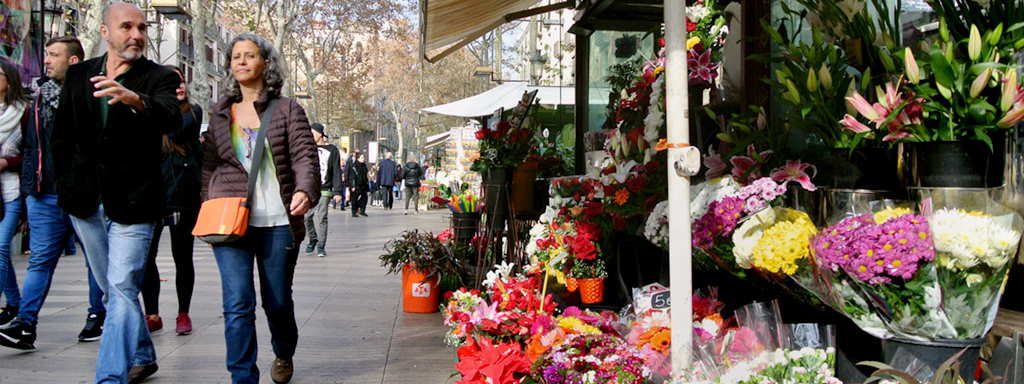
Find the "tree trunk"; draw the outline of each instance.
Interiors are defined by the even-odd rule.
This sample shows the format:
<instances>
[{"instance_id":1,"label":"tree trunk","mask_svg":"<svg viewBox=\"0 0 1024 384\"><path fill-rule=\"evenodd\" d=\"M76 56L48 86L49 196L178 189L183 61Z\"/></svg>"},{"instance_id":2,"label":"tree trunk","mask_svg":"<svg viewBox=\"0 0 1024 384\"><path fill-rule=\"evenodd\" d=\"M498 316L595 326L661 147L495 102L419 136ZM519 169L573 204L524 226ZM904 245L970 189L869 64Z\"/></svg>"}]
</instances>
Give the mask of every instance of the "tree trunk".
<instances>
[{"instance_id":1,"label":"tree trunk","mask_svg":"<svg viewBox=\"0 0 1024 384\"><path fill-rule=\"evenodd\" d=\"M103 9L109 2L109 0L86 0L87 11L80 23L79 36L87 59L96 57L100 55L102 46L99 30L99 25L103 23L102 16Z\"/></svg>"},{"instance_id":2,"label":"tree trunk","mask_svg":"<svg viewBox=\"0 0 1024 384\"><path fill-rule=\"evenodd\" d=\"M392 103L391 113L396 122L397 138L398 141L397 154L399 156L399 163L403 163L405 158L404 149L404 131L400 113L398 111L396 106Z\"/></svg>"},{"instance_id":3,"label":"tree trunk","mask_svg":"<svg viewBox=\"0 0 1024 384\"><path fill-rule=\"evenodd\" d=\"M208 0L191 0L191 6L194 16L192 24L192 35L194 56L193 75L193 80L190 86L191 88L189 93L192 97L193 101L198 102L205 110L209 110L210 98L210 78L208 74L208 61L214 58L206 58L206 35L207 27L213 23L211 21L213 13Z\"/></svg>"}]
</instances>

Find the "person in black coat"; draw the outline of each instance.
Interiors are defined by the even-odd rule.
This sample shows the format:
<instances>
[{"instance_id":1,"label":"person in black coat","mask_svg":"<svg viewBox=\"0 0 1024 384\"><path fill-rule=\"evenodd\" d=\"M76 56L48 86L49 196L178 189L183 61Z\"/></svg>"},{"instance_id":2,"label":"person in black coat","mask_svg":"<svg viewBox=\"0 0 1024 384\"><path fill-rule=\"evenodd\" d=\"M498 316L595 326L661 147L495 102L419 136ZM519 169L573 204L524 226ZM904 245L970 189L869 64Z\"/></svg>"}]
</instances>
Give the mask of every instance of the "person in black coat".
<instances>
[{"instance_id":1,"label":"person in black coat","mask_svg":"<svg viewBox=\"0 0 1024 384\"><path fill-rule=\"evenodd\" d=\"M176 72L181 80L177 93L183 125L181 133L164 135L163 144L163 173L166 189L166 215L163 221L155 225L142 286L142 294L147 325L150 333L163 328L163 322L159 314L160 276L156 261L161 236L164 226L170 227L172 256L175 266L175 281L178 304L175 332L180 336L192 333L192 324L189 314L194 287L195 275L193 258L194 238L191 232L196 223L200 207L201 173L201 146L199 138L204 112L199 105L190 103L184 76L180 68L168 67Z\"/></svg>"},{"instance_id":2,"label":"person in black coat","mask_svg":"<svg viewBox=\"0 0 1024 384\"><path fill-rule=\"evenodd\" d=\"M369 187L368 170L365 161L365 157L361 152L354 155L355 159L349 167L347 179L352 201L352 217L367 216L366 210Z\"/></svg>"},{"instance_id":3,"label":"person in black coat","mask_svg":"<svg viewBox=\"0 0 1024 384\"><path fill-rule=\"evenodd\" d=\"M141 381L157 371L156 354L144 321L138 295L154 224L164 218L166 198L162 169L163 160L162 139L165 134L176 134L183 128L179 103L175 93L182 80L175 72L144 57L148 34L145 14L135 5L114 1L105 10L100 32L107 45L107 54L72 66L67 71L58 109L52 141L58 202L70 215L100 288L106 293L107 314L98 354L109 358L98 359L95 376L98 382L127 381L131 370L131 381ZM9 329L2 332L19 331L26 338L35 339L34 329Z\"/></svg>"},{"instance_id":4,"label":"person in black coat","mask_svg":"<svg viewBox=\"0 0 1024 384\"><path fill-rule=\"evenodd\" d=\"M385 160L382 160L378 167L377 182L383 192L382 197L383 208L389 210L393 209L393 203L394 197L393 190L395 183L398 178L398 166L396 162L392 160L392 152L385 152Z\"/></svg>"},{"instance_id":5,"label":"person in black coat","mask_svg":"<svg viewBox=\"0 0 1024 384\"><path fill-rule=\"evenodd\" d=\"M419 191L424 174L424 172L420 165L411 158L405 165L402 178L405 186L405 210L403 214L408 214L409 204L411 201L413 204L413 210L414 214L418 213L418 209Z\"/></svg>"}]
</instances>

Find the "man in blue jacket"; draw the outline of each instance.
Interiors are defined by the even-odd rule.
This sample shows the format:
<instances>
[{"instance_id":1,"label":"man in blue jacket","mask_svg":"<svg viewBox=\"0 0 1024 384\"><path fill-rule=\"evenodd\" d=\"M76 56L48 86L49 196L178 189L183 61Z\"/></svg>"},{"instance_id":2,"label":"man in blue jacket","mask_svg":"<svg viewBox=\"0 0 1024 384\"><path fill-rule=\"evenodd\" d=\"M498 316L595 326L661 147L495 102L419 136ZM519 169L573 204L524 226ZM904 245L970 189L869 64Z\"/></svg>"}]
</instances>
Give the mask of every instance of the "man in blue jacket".
<instances>
[{"instance_id":1,"label":"man in blue jacket","mask_svg":"<svg viewBox=\"0 0 1024 384\"><path fill-rule=\"evenodd\" d=\"M393 209L393 203L394 197L393 190L398 174L398 168L397 163L392 160L392 152L385 152L385 159L381 161L378 167L377 182L383 191L383 208L389 210Z\"/></svg>"}]
</instances>

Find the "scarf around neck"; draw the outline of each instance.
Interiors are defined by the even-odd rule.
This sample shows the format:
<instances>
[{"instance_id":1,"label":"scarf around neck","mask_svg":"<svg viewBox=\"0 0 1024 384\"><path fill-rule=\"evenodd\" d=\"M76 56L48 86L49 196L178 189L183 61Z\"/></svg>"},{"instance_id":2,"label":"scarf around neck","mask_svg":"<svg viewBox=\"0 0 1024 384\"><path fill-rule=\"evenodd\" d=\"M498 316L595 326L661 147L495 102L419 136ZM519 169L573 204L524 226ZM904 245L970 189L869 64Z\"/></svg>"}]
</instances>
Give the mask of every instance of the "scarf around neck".
<instances>
[{"instance_id":1,"label":"scarf around neck","mask_svg":"<svg viewBox=\"0 0 1024 384\"><path fill-rule=\"evenodd\" d=\"M16 103L16 104L0 106L0 157L6 158L18 156L19 152L18 148L21 140L21 134L20 125L23 113L26 106L24 103Z\"/></svg>"}]
</instances>

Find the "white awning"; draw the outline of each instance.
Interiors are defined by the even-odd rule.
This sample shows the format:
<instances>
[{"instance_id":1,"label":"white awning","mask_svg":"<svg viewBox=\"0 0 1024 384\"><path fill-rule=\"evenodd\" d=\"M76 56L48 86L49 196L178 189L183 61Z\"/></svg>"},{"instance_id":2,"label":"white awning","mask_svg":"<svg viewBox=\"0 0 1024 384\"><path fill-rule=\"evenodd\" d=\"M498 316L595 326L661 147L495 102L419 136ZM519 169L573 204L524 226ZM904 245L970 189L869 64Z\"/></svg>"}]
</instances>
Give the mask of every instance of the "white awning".
<instances>
[{"instance_id":1,"label":"white awning","mask_svg":"<svg viewBox=\"0 0 1024 384\"><path fill-rule=\"evenodd\" d=\"M573 2L569 1L532 8L541 0L420 0L421 55L429 62L435 62L506 22L571 6Z\"/></svg>"},{"instance_id":2,"label":"white awning","mask_svg":"<svg viewBox=\"0 0 1024 384\"><path fill-rule=\"evenodd\" d=\"M538 90L537 98L542 105L575 105L574 87L529 86L524 83L505 83L477 95L449 103L422 109L421 111L451 116L472 118L490 115L499 108L511 109L517 105L522 98L523 92Z\"/></svg>"},{"instance_id":3,"label":"white awning","mask_svg":"<svg viewBox=\"0 0 1024 384\"><path fill-rule=\"evenodd\" d=\"M423 148L425 149L429 149L438 145L445 143L449 139L451 135L451 131L447 131L434 135L430 136L426 139L426 143Z\"/></svg>"}]
</instances>

